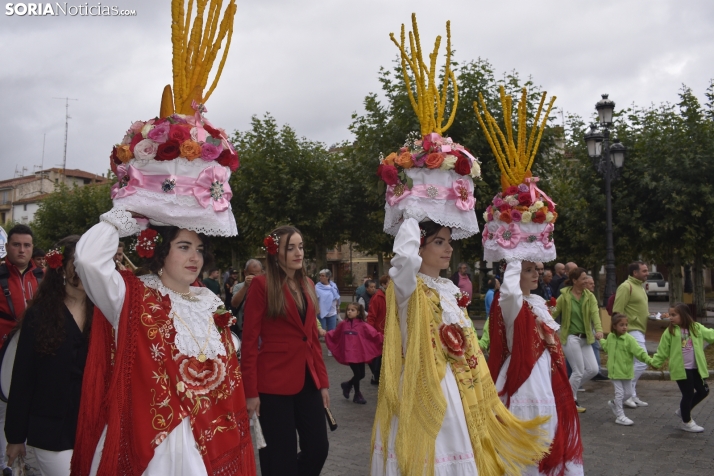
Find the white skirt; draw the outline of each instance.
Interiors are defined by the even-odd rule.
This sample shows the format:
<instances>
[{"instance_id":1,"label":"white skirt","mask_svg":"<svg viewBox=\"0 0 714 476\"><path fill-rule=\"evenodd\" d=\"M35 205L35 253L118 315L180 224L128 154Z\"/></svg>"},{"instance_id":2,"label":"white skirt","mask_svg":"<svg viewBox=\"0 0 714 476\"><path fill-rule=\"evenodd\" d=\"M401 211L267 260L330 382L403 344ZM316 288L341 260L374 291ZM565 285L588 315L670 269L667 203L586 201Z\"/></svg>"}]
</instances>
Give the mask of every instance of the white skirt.
<instances>
[{"instance_id":1,"label":"white skirt","mask_svg":"<svg viewBox=\"0 0 714 476\"><path fill-rule=\"evenodd\" d=\"M435 476L478 476L473 450L471 444L462 403L457 383L450 367L447 364L445 377L441 382L441 388L446 400L446 413L435 443ZM398 427L398 418L394 417L392 421L388 443L388 451L386 467L383 462L384 450L381 443L381 435L379 425L376 431L375 446L372 453L371 476L401 476L394 448Z\"/></svg>"},{"instance_id":2,"label":"white skirt","mask_svg":"<svg viewBox=\"0 0 714 476\"><path fill-rule=\"evenodd\" d=\"M541 426L547 433L549 441L553 439L557 428L558 421L555 400L552 388L551 369L551 354L546 350L537 361L529 377L510 399L509 409L513 415L522 420L529 420L541 416L550 416L550 420ZM496 389L500 393L506 383L506 375L511 359L510 354L504 362L496 382ZM583 466L569 461L566 466L566 476L584 475ZM534 465L524 469L522 476L544 476L544 473L539 472L538 466ZM501 396L502 401L506 404L506 398Z\"/></svg>"}]
</instances>

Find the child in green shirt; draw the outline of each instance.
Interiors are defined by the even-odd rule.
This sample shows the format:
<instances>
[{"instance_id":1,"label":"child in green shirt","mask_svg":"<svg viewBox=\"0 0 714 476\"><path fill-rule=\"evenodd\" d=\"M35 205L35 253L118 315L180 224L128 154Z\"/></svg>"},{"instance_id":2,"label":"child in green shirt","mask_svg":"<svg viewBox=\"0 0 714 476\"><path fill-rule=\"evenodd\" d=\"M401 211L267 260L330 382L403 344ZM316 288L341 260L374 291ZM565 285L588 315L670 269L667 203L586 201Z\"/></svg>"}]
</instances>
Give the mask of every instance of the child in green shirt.
<instances>
[{"instance_id":1,"label":"child in green shirt","mask_svg":"<svg viewBox=\"0 0 714 476\"><path fill-rule=\"evenodd\" d=\"M617 424L628 426L633 425L633 421L624 415L623 402L632 397L632 380L634 376L634 358L651 365L652 360L647 353L627 331L628 325L628 316L616 312L612 317L611 326L611 332L606 339L601 339L600 342L603 349L608 355L608 376L613 383L615 391L615 399L607 402L609 406L615 415Z\"/></svg>"},{"instance_id":2,"label":"child in green shirt","mask_svg":"<svg viewBox=\"0 0 714 476\"><path fill-rule=\"evenodd\" d=\"M669 362L670 379L676 381L682 394L680 408L675 412L682 420L680 429L690 432L703 432L704 428L696 424L691 418L691 409L707 397L709 390L702 380L709 376L704 350L703 341L714 343L714 329L710 329L694 321L691 316L687 305L680 303L670 309L670 321L669 329L663 333L657 352L653 357L653 366L660 367L667 358Z\"/></svg>"}]
</instances>

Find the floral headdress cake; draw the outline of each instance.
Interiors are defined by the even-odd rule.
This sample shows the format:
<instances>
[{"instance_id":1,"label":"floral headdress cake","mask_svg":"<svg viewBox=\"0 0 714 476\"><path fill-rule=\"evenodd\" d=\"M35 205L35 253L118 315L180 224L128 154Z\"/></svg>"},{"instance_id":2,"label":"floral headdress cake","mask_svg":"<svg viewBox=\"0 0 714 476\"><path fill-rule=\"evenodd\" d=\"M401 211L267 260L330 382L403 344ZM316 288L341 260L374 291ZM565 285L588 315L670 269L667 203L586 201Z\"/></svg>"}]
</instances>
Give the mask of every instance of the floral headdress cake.
<instances>
[{"instance_id":1,"label":"floral headdress cake","mask_svg":"<svg viewBox=\"0 0 714 476\"><path fill-rule=\"evenodd\" d=\"M506 132L502 131L493 116L487 110L483 96L479 94L480 109L478 103L474 102L474 107L477 117L495 156L502 174L501 179L502 191L497 194L484 213L486 223L482 236L485 261L516 260L541 261L546 262L555 259L556 251L552 236L557 215L554 202L537 185L539 179L530 173L549 114L556 98L552 97L539 124L547 93L543 93L529 136L527 130L527 89L523 88L517 111L518 123L515 132L512 122L513 101L501 85L500 94Z\"/></svg>"},{"instance_id":2,"label":"floral headdress cake","mask_svg":"<svg viewBox=\"0 0 714 476\"><path fill-rule=\"evenodd\" d=\"M196 4L196 13L191 23L193 1L189 3L189 10L184 12L184 0L172 0L173 90L169 84L164 88L159 116L150 120L133 122L122 141L112 149L111 165L119 180L112 188L113 205L147 216L153 224L177 226L210 235L231 236L238 234L230 203L232 193L228 182L231 173L239 167L239 159L225 131L212 125L204 116L207 111L205 104L217 85L228 54L236 9L235 0L230 1L219 24L221 0L199 0ZM210 71L225 39L225 46L218 69L208 91L204 93Z\"/></svg>"},{"instance_id":3,"label":"floral headdress cake","mask_svg":"<svg viewBox=\"0 0 714 476\"><path fill-rule=\"evenodd\" d=\"M377 174L387 184L384 231L393 235L397 233L407 209L417 209L423 212L424 217L442 225L452 228L452 239L463 239L479 232L474 208L473 180L480 178L481 171L479 162L466 148L441 135L453 124L458 102L458 89L454 73L450 70L451 58L450 22L446 24L447 36L446 61L441 89L436 84L437 68L436 64L441 38L437 37L427 66L423 58L415 14L412 19L413 32L409 32L409 45L407 49L404 24L401 28L400 43L390 33L390 37L400 50L402 69L409 99L421 125L420 134L409 138L401 149L381 159ZM450 83L453 102L448 120L444 121ZM410 72L413 76L414 92Z\"/></svg>"}]
</instances>

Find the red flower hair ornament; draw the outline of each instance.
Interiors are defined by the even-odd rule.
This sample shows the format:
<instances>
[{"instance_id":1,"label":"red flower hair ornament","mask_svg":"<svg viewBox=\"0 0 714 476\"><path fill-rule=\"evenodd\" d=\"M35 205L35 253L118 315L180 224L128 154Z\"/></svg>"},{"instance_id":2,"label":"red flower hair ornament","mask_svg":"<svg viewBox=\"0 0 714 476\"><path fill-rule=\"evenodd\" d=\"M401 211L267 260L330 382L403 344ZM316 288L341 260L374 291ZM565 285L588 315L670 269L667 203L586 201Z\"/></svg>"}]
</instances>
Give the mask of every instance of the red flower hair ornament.
<instances>
[{"instance_id":1,"label":"red flower hair ornament","mask_svg":"<svg viewBox=\"0 0 714 476\"><path fill-rule=\"evenodd\" d=\"M134 248L138 255L143 258L152 258L155 252L156 244L160 242L161 238L157 231L148 227L138 235Z\"/></svg>"},{"instance_id":2,"label":"red flower hair ornament","mask_svg":"<svg viewBox=\"0 0 714 476\"><path fill-rule=\"evenodd\" d=\"M55 248L46 253L45 258L47 266L52 269L57 269L63 266L63 259L64 247L60 248Z\"/></svg>"},{"instance_id":3,"label":"red flower hair ornament","mask_svg":"<svg viewBox=\"0 0 714 476\"><path fill-rule=\"evenodd\" d=\"M280 237L276 234L271 234L266 237L263 242L265 249L269 254L274 255L278 253Z\"/></svg>"},{"instance_id":4,"label":"red flower hair ornament","mask_svg":"<svg viewBox=\"0 0 714 476\"><path fill-rule=\"evenodd\" d=\"M224 306L220 306L215 312L213 316L214 321L217 327L222 330L233 325L237 322L237 318L228 310Z\"/></svg>"}]
</instances>

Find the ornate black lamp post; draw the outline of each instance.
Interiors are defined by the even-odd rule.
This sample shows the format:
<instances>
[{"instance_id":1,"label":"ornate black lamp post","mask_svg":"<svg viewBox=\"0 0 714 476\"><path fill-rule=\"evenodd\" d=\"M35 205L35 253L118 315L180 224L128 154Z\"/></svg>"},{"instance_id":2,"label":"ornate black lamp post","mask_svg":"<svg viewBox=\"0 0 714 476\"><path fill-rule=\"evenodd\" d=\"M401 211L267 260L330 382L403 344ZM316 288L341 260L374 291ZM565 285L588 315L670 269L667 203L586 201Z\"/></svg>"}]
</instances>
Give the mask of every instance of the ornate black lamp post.
<instances>
[{"instance_id":1,"label":"ornate black lamp post","mask_svg":"<svg viewBox=\"0 0 714 476\"><path fill-rule=\"evenodd\" d=\"M600 121L599 127L603 130L598 130L597 125L591 124L589 132L585 134L584 139L587 145L588 153L591 158L597 171L604 177L605 183L606 205L606 235L607 239L606 256L606 281L603 299L605 304L616 289L615 258L612 225L612 213L611 184L619 177L619 170L623 165L626 147L620 143L618 139L614 139L610 144L610 129L613 124L613 113L615 105L614 101L608 99L608 94L602 94L602 99L596 105Z\"/></svg>"}]
</instances>

